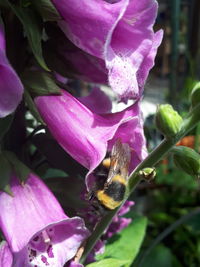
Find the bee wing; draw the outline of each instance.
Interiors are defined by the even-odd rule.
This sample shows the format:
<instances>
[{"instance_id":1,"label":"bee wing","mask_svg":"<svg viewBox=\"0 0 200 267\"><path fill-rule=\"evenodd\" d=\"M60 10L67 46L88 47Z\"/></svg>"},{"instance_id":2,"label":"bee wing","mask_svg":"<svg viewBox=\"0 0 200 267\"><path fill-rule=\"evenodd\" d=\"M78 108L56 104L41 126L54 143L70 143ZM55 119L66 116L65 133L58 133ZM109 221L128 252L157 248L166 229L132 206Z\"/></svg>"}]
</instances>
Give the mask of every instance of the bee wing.
<instances>
[{"instance_id":1,"label":"bee wing","mask_svg":"<svg viewBox=\"0 0 200 267\"><path fill-rule=\"evenodd\" d=\"M122 144L123 148L123 152L121 154L121 161L120 166L121 166L120 168L121 176L125 178L126 180L128 177L129 168L131 157L131 152L130 148L128 144Z\"/></svg>"},{"instance_id":2,"label":"bee wing","mask_svg":"<svg viewBox=\"0 0 200 267\"><path fill-rule=\"evenodd\" d=\"M110 167L107 180L106 182L106 186L110 184L111 183L114 176L118 174L122 175L125 178L129 177L128 176L128 171L130 160L131 155L130 153L130 149L128 144L122 144L120 140L117 140L113 147L112 151L111 152L111 160Z\"/></svg>"}]
</instances>

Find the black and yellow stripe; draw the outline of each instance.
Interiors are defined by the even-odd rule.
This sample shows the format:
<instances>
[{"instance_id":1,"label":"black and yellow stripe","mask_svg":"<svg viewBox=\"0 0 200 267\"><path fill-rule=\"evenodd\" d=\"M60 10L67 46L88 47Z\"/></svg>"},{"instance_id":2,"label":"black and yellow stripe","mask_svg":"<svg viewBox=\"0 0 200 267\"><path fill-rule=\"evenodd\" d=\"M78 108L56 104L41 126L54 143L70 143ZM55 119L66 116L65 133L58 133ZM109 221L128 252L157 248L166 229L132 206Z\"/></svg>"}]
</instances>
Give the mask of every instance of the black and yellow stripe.
<instances>
[{"instance_id":1,"label":"black and yellow stripe","mask_svg":"<svg viewBox=\"0 0 200 267\"><path fill-rule=\"evenodd\" d=\"M122 202L125 193L127 181L121 176L119 175L115 175L113 178L111 183L103 190L99 190L96 192L96 196L100 203L106 208L110 210L112 210L119 206Z\"/></svg>"}]
</instances>

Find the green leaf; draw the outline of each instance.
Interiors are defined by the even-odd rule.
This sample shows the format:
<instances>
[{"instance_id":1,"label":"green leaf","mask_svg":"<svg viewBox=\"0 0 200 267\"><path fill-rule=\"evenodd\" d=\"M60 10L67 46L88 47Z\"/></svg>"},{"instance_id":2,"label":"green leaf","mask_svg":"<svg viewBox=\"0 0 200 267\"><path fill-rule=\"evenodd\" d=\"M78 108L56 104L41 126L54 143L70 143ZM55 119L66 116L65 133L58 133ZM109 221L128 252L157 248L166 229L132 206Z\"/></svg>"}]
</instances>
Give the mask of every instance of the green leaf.
<instances>
[{"instance_id":1,"label":"green leaf","mask_svg":"<svg viewBox=\"0 0 200 267\"><path fill-rule=\"evenodd\" d=\"M12 195L11 189L9 184L12 172L12 167L8 160L6 158L4 154L1 154L0 157L0 190L1 190L8 193L8 194Z\"/></svg>"},{"instance_id":2,"label":"green leaf","mask_svg":"<svg viewBox=\"0 0 200 267\"><path fill-rule=\"evenodd\" d=\"M36 0L31 0L32 3L43 18L44 19L48 21L56 21L60 19L62 19L61 18L58 12L54 6L51 2L50 0L40 0L34 1Z\"/></svg>"},{"instance_id":3,"label":"green leaf","mask_svg":"<svg viewBox=\"0 0 200 267\"><path fill-rule=\"evenodd\" d=\"M86 267L121 267L126 266L127 262L128 261L122 260L111 258L108 259L105 259L98 262L96 262L86 265Z\"/></svg>"},{"instance_id":4,"label":"green leaf","mask_svg":"<svg viewBox=\"0 0 200 267\"><path fill-rule=\"evenodd\" d=\"M198 215L194 216L189 220L187 220L189 221L185 223L188 227L190 230L194 232L194 234L199 234L200 232L200 214L196 214Z\"/></svg>"},{"instance_id":5,"label":"green leaf","mask_svg":"<svg viewBox=\"0 0 200 267\"><path fill-rule=\"evenodd\" d=\"M195 190L198 186L197 180L195 179L193 179L193 177L178 169L173 168L173 176L171 172L167 173L164 173L164 168L163 166L159 166L161 167L157 168L157 172L156 183L159 184L164 184L172 186L174 186L179 189L186 188L188 189L186 190ZM181 180L180 178L181 176Z\"/></svg>"},{"instance_id":6,"label":"green leaf","mask_svg":"<svg viewBox=\"0 0 200 267\"><path fill-rule=\"evenodd\" d=\"M3 118L0 119L0 140L1 140L9 129L10 126L13 120L13 115L8 115L10 116L7 116Z\"/></svg>"},{"instance_id":7,"label":"green leaf","mask_svg":"<svg viewBox=\"0 0 200 267\"><path fill-rule=\"evenodd\" d=\"M8 2L13 11L22 23L31 48L34 55L41 67L46 70L49 71L49 69L46 64L43 57L42 52L42 47L41 43L42 39L42 33L43 29L41 20L34 11L34 10L30 8L30 4L25 5L21 6L17 4L13 4L13 0L12 3L9 0Z\"/></svg>"},{"instance_id":8,"label":"green leaf","mask_svg":"<svg viewBox=\"0 0 200 267\"><path fill-rule=\"evenodd\" d=\"M54 80L50 74L45 72L37 71L27 71L27 72L23 74L21 78L22 78L23 83L26 88L30 93L35 95L38 96L53 94L61 94L60 88L57 86Z\"/></svg>"},{"instance_id":9,"label":"green leaf","mask_svg":"<svg viewBox=\"0 0 200 267\"><path fill-rule=\"evenodd\" d=\"M87 173L86 169L68 155L58 144L48 133L44 134L45 133L39 133L35 135L31 138L32 142L40 152L41 154L45 156L47 160L53 168L57 168L62 170L68 174L69 176L74 177L74 173L81 177L85 177L86 173Z\"/></svg>"},{"instance_id":10,"label":"green leaf","mask_svg":"<svg viewBox=\"0 0 200 267\"><path fill-rule=\"evenodd\" d=\"M77 210L80 210L84 208L89 204L81 198L81 194L85 188L85 184L83 179L77 178L76 182L74 181L74 177L52 177L48 179L45 179L45 182L61 204L64 208L68 215L68 216L72 217L77 215Z\"/></svg>"},{"instance_id":11,"label":"green leaf","mask_svg":"<svg viewBox=\"0 0 200 267\"><path fill-rule=\"evenodd\" d=\"M45 179L47 179L57 177L67 177L68 175L67 173L62 170L53 168L48 168L48 169L43 177Z\"/></svg>"},{"instance_id":12,"label":"green leaf","mask_svg":"<svg viewBox=\"0 0 200 267\"><path fill-rule=\"evenodd\" d=\"M120 233L115 235L110 239L108 244L107 244L105 249L105 253L102 254L97 256L97 260L101 260L107 258L114 258L122 260L126 260L128 263L124 266L130 266L130 265L137 255L139 251L145 235L147 225L147 221L146 217L140 217L132 220L134 221L126 228L121 232Z\"/></svg>"},{"instance_id":13,"label":"green leaf","mask_svg":"<svg viewBox=\"0 0 200 267\"><path fill-rule=\"evenodd\" d=\"M180 267L182 266L178 261L176 257L172 254L171 250L163 245L159 245L155 247L150 254L146 257L145 262L144 262L140 265L137 267L150 267L154 266L171 267Z\"/></svg>"},{"instance_id":14,"label":"green leaf","mask_svg":"<svg viewBox=\"0 0 200 267\"><path fill-rule=\"evenodd\" d=\"M34 102L30 95L27 91L24 91L24 95L26 103L31 113L35 118L36 120L44 125L45 125L45 124L40 115L39 112L38 112Z\"/></svg>"},{"instance_id":15,"label":"green leaf","mask_svg":"<svg viewBox=\"0 0 200 267\"><path fill-rule=\"evenodd\" d=\"M11 164L13 168L16 175L21 182L27 181L25 180L27 179L30 172L30 169L23 163L17 158L15 154L9 151L5 151L4 154L9 163Z\"/></svg>"}]
</instances>

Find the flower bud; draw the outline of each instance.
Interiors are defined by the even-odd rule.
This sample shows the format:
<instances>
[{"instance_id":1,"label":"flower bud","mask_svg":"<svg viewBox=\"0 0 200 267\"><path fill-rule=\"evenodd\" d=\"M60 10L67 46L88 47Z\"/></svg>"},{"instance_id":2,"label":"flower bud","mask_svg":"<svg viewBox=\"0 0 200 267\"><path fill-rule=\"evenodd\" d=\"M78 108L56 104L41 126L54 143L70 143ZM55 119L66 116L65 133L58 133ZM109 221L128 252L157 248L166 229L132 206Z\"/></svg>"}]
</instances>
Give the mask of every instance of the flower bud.
<instances>
[{"instance_id":1,"label":"flower bud","mask_svg":"<svg viewBox=\"0 0 200 267\"><path fill-rule=\"evenodd\" d=\"M192 107L194 107L199 104L200 104L200 82L198 82L194 87L191 93L191 101Z\"/></svg>"},{"instance_id":2,"label":"flower bud","mask_svg":"<svg viewBox=\"0 0 200 267\"><path fill-rule=\"evenodd\" d=\"M155 168L152 168L149 167L145 168L139 171L139 174L141 178L149 182L153 180L154 179L156 175L156 171Z\"/></svg>"},{"instance_id":3,"label":"flower bud","mask_svg":"<svg viewBox=\"0 0 200 267\"><path fill-rule=\"evenodd\" d=\"M175 164L178 168L184 171L188 174L190 175L199 177L200 175L200 156L197 152L190 148L188 147L181 146L173 148L172 153L173 151L173 156Z\"/></svg>"},{"instance_id":4,"label":"flower bud","mask_svg":"<svg viewBox=\"0 0 200 267\"><path fill-rule=\"evenodd\" d=\"M174 110L172 106L168 104L163 104L165 105L160 105L157 110L157 112L155 118L156 125L158 129L162 132L165 137L172 137L176 135L180 130L182 122L182 118L178 113L178 112Z\"/></svg>"}]
</instances>

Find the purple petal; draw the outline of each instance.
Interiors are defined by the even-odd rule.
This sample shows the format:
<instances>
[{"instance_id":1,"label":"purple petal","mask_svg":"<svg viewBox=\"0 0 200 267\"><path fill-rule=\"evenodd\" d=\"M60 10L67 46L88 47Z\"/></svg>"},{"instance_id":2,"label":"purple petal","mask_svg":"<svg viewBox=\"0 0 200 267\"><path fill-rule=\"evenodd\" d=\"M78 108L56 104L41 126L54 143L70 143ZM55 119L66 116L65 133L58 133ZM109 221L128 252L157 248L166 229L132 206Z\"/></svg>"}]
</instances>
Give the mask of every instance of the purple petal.
<instances>
[{"instance_id":1,"label":"purple petal","mask_svg":"<svg viewBox=\"0 0 200 267\"><path fill-rule=\"evenodd\" d=\"M14 111L20 102L22 98L23 90L23 86L21 82L16 73L9 63L6 56L5 51L5 42L3 25L0 22L0 96L1 94L0 103L0 118L8 115Z\"/></svg>"},{"instance_id":2,"label":"purple petal","mask_svg":"<svg viewBox=\"0 0 200 267\"><path fill-rule=\"evenodd\" d=\"M122 137L124 140L127 133L130 139L131 140L126 139L138 154L139 159L143 153L140 150L144 148L138 146L144 143L141 139L138 145L136 137L144 138L142 130L138 124L139 122L140 124L139 107L138 103L118 113L102 115L98 115L87 108L75 98L63 90L61 96L44 96L36 98L35 102L42 117L48 126L52 134L61 146L76 160L91 171L98 166L105 156L107 151L109 139L112 143L113 138ZM122 132L123 128L117 133L119 126L124 124L130 132ZM134 130L139 127L141 132L137 131L134 137L132 139L132 133L134 136ZM136 162L135 159L133 165L136 166ZM130 121L130 125L127 126L128 121Z\"/></svg>"},{"instance_id":3,"label":"purple petal","mask_svg":"<svg viewBox=\"0 0 200 267\"><path fill-rule=\"evenodd\" d=\"M101 59L91 55L85 52L76 46L72 43L66 38L63 41L63 45L55 44L58 45L57 52L65 61L67 64L69 61L69 65L72 65L71 71L75 70L74 71L73 75L79 79L84 80L88 82L91 82L105 84L107 83L107 71L105 66L105 62Z\"/></svg>"},{"instance_id":4,"label":"purple petal","mask_svg":"<svg viewBox=\"0 0 200 267\"><path fill-rule=\"evenodd\" d=\"M66 35L75 45L79 47L86 52L100 58L103 58L105 40L107 39L109 32L115 23L122 10L127 2L127 0L123 0L116 4L112 5L102 0L82 0L81 2L78 0L52 0L55 6L58 10L63 18L64 19L58 23Z\"/></svg>"},{"instance_id":5,"label":"purple petal","mask_svg":"<svg viewBox=\"0 0 200 267\"><path fill-rule=\"evenodd\" d=\"M58 73L55 72L54 75L56 79L57 80L62 83L65 84L67 84L68 80L68 78L64 77Z\"/></svg>"},{"instance_id":6,"label":"purple petal","mask_svg":"<svg viewBox=\"0 0 200 267\"><path fill-rule=\"evenodd\" d=\"M22 186L14 175L12 178L11 187L14 197L12 197L2 191L0 194L0 207L1 211L0 218L0 227L14 255L14 267L29 266L48 266L61 266L75 255L79 247L83 241L89 234L83 223L82 219L77 217L71 218L67 217L56 199L50 191L38 177L32 174L30 174L27 182Z\"/></svg>"},{"instance_id":7,"label":"purple petal","mask_svg":"<svg viewBox=\"0 0 200 267\"><path fill-rule=\"evenodd\" d=\"M149 52L145 58L144 56L143 62L142 60L141 66L137 73L137 78L140 90L141 93L143 90L144 84L148 76L150 70L154 65L154 60L156 56L157 50L162 40L163 36L163 31L161 30L157 32L156 32L153 37L153 41L152 46Z\"/></svg>"},{"instance_id":8,"label":"purple petal","mask_svg":"<svg viewBox=\"0 0 200 267\"><path fill-rule=\"evenodd\" d=\"M9 247L7 243L8 242L2 241L0 244L0 266L3 267L12 267L13 257Z\"/></svg>"},{"instance_id":9,"label":"purple petal","mask_svg":"<svg viewBox=\"0 0 200 267\"><path fill-rule=\"evenodd\" d=\"M105 59L109 74L109 82L112 88L120 97L122 99L126 100L130 98L138 98L141 94L137 78L137 73L140 69L144 58L148 56L149 52L153 44L154 33L152 27L154 23L157 11L157 2L153 0L142 0L135 5L135 1L130 1L120 19L117 21L116 26L113 30L110 39L108 37L105 47Z\"/></svg>"},{"instance_id":10,"label":"purple petal","mask_svg":"<svg viewBox=\"0 0 200 267\"><path fill-rule=\"evenodd\" d=\"M38 266L42 267L48 266L63 267L64 264L74 257L79 248L82 243L88 236L88 232L85 227L82 220L77 217L66 219L55 224L50 225L33 236L27 246L18 253L15 253L15 267L20 267L25 265L26 266ZM44 240L44 232L50 240Z\"/></svg>"},{"instance_id":11,"label":"purple petal","mask_svg":"<svg viewBox=\"0 0 200 267\"><path fill-rule=\"evenodd\" d=\"M130 208L134 205L136 204L132 201L126 201L119 211L118 212L118 216L122 216L130 211Z\"/></svg>"},{"instance_id":12,"label":"purple petal","mask_svg":"<svg viewBox=\"0 0 200 267\"><path fill-rule=\"evenodd\" d=\"M111 150L116 140L120 138L123 143L128 143L131 149L131 154L130 173L145 157L146 159L147 153L148 154L146 146L146 141L143 130L143 118L141 112L140 106L140 102L137 102L126 110L132 113L131 116L134 118L120 125L117 131L112 140L110 140L108 144L109 146L109 150Z\"/></svg>"},{"instance_id":13,"label":"purple petal","mask_svg":"<svg viewBox=\"0 0 200 267\"><path fill-rule=\"evenodd\" d=\"M85 267L83 265L74 261L71 261L70 263L65 266L67 267Z\"/></svg>"},{"instance_id":14,"label":"purple petal","mask_svg":"<svg viewBox=\"0 0 200 267\"><path fill-rule=\"evenodd\" d=\"M113 218L112 222L109 226L105 234L104 233L104 238L105 240L111 237L115 234L120 232L121 231L126 227L132 222L132 219L130 218L124 218L120 216L122 216L130 211L130 209L134 204L134 202L132 201L126 201L119 211L118 211L117 215Z\"/></svg>"},{"instance_id":15,"label":"purple petal","mask_svg":"<svg viewBox=\"0 0 200 267\"><path fill-rule=\"evenodd\" d=\"M37 97L35 102L41 115L44 119L54 137L59 143L71 156L85 167L89 169L92 169L98 165L105 156L107 145L107 140L111 139L117 129L120 118L117 118L115 122L110 121L94 113L75 98L63 90L61 96L51 96Z\"/></svg>"},{"instance_id":16,"label":"purple petal","mask_svg":"<svg viewBox=\"0 0 200 267\"><path fill-rule=\"evenodd\" d=\"M132 221L132 219L131 218L127 218L115 217L115 220L113 220L105 234L104 237L105 240L112 237L114 234L118 233L128 226Z\"/></svg>"},{"instance_id":17,"label":"purple petal","mask_svg":"<svg viewBox=\"0 0 200 267\"><path fill-rule=\"evenodd\" d=\"M120 0L116 1L92 0L78 0L52 0L55 6L58 10L63 18L59 25L68 38L77 46L89 54L104 60L107 68L109 82L112 88L122 100L126 101L130 98L137 98L141 95L146 77L149 71L152 67L157 48L160 42L162 37L154 34L153 27L157 12L157 2L154 0L140 0L136 5L134 0ZM154 41L158 38L160 40Z\"/></svg>"},{"instance_id":18,"label":"purple petal","mask_svg":"<svg viewBox=\"0 0 200 267\"><path fill-rule=\"evenodd\" d=\"M80 97L79 100L79 101L92 111L99 114L102 114L111 112L112 104L110 100L102 90L99 89L101 88L95 87L94 87L91 92L90 95L84 97Z\"/></svg>"}]
</instances>

